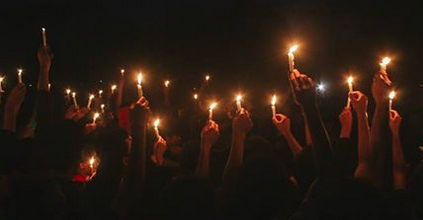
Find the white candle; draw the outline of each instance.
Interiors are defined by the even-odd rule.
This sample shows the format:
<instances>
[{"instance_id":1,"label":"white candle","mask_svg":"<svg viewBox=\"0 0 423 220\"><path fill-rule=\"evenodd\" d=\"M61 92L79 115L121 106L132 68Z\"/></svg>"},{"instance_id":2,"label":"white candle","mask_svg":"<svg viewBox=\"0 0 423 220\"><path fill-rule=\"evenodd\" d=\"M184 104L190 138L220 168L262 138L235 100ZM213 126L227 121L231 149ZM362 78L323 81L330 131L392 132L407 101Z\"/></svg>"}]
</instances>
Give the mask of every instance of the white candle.
<instances>
[{"instance_id":1,"label":"white candle","mask_svg":"<svg viewBox=\"0 0 423 220\"><path fill-rule=\"evenodd\" d=\"M70 95L71 91L70 89L66 89L66 92L67 96L66 96L69 102L70 99Z\"/></svg>"},{"instance_id":2,"label":"white candle","mask_svg":"<svg viewBox=\"0 0 423 220\"><path fill-rule=\"evenodd\" d=\"M298 45L294 45L294 46L290 48L288 55L289 61L289 71L292 72L295 68L295 63L294 58L295 60L294 53L298 48Z\"/></svg>"},{"instance_id":3,"label":"white candle","mask_svg":"<svg viewBox=\"0 0 423 220\"><path fill-rule=\"evenodd\" d=\"M0 92L4 92L2 87L2 83L4 79L4 77L0 77Z\"/></svg>"},{"instance_id":4,"label":"white candle","mask_svg":"<svg viewBox=\"0 0 423 220\"><path fill-rule=\"evenodd\" d=\"M348 77L347 81L349 88L349 92L348 97L347 104L346 108L350 108L351 104L351 100L349 96L349 93L350 95L353 91L353 80L354 80L352 76Z\"/></svg>"},{"instance_id":5,"label":"white candle","mask_svg":"<svg viewBox=\"0 0 423 220\"><path fill-rule=\"evenodd\" d=\"M242 96L241 95L237 95L236 100L237 112L240 113L242 109L241 100L242 100Z\"/></svg>"},{"instance_id":6,"label":"white candle","mask_svg":"<svg viewBox=\"0 0 423 220\"><path fill-rule=\"evenodd\" d=\"M92 124L96 124L96 120L99 118L100 115L97 111L95 114L94 112Z\"/></svg>"},{"instance_id":7,"label":"white candle","mask_svg":"<svg viewBox=\"0 0 423 220\"><path fill-rule=\"evenodd\" d=\"M206 75L205 78L205 82L208 83L209 83L210 77L210 75Z\"/></svg>"},{"instance_id":8,"label":"white candle","mask_svg":"<svg viewBox=\"0 0 423 220\"><path fill-rule=\"evenodd\" d=\"M22 76L23 69L22 71L22 69L18 69L18 81L19 83L23 83Z\"/></svg>"},{"instance_id":9,"label":"white candle","mask_svg":"<svg viewBox=\"0 0 423 220\"><path fill-rule=\"evenodd\" d=\"M99 98L102 98L103 90L99 90L98 92L99 96Z\"/></svg>"},{"instance_id":10,"label":"white candle","mask_svg":"<svg viewBox=\"0 0 423 220\"><path fill-rule=\"evenodd\" d=\"M154 129L156 137L159 138L160 136L159 130L158 127L160 123L160 119L156 119L154 122Z\"/></svg>"},{"instance_id":11,"label":"white candle","mask_svg":"<svg viewBox=\"0 0 423 220\"><path fill-rule=\"evenodd\" d=\"M212 103L209 108L209 120L212 120L213 118L213 110L217 105L217 103Z\"/></svg>"},{"instance_id":12,"label":"white candle","mask_svg":"<svg viewBox=\"0 0 423 220\"><path fill-rule=\"evenodd\" d=\"M391 61L392 60L388 57L385 57L380 64L380 71L383 73L387 73L387 66Z\"/></svg>"},{"instance_id":13,"label":"white candle","mask_svg":"<svg viewBox=\"0 0 423 220\"><path fill-rule=\"evenodd\" d=\"M137 79L138 84L137 85L138 96L140 99L143 95L142 84L142 80L143 76L142 78L142 73L139 73Z\"/></svg>"},{"instance_id":14,"label":"white candle","mask_svg":"<svg viewBox=\"0 0 423 220\"><path fill-rule=\"evenodd\" d=\"M44 28L42 28L42 32L43 46L46 47L47 45L47 44L46 29Z\"/></svg>"},{"instance_id":15,"label":"white candle","mask_svg":"<svg viewBox=\"0 0 423 220\"><path fill-rule=\"evenodd\" d=\"M101 107L101 111L104 115L105 111L105 104L101 104L100 107Z\"/></svg>"},{"instance_id":16,"label":"white candle","mask_svg":"<svg viewBox=\"0 0 423 220\"><path fill-rule=\"evenodd\" d=\"M92 100L93 100L95 96L91 94L89 97L88 103L87 106L88 109L92 109L90 108L91 106Z\"/></svg>"},{"instance_id":17,"label":"white candle","mask_svg":"<svg viewBox=\"0 0 423 220\"><path fill-rule=\"evenodd\" d=\"M389 95L389 110L390 112L393 108L392 109L393 102L394 97L395 99L396 93L395 91L391 91Z\"/></svg>"},{"instance_id":18,"label":"white candle","mask_svg":"<svg viewBox=\"0 0 423 220\"><path fill-rule=\"evenodd\" d=\"M75 108L79 108L77 102L76 98L76 94L74 91L72 94L73 101Z\"/></svg>"},{"instance_id":19,"label":"white candle","mask_svg":"<svg viewBox=\"0 0 423 220\"><path fill-rule=\"evenodd\" d=\"M276 114L276 107L275 109L276 101L276 96L275 94L272 98L271 104L272 114L273 119L274 118Z\"/></svg>"},{"instance_id":20,"label":"white candle","mask_svg":"<svg viewBox=\"0 0 423 220\"><path fill-rule=\"evenodd\" d=\"M114 93L117 88L117 85L112 85L111 88L111 94L115 94Z\"/></svg>"}]
</instances>

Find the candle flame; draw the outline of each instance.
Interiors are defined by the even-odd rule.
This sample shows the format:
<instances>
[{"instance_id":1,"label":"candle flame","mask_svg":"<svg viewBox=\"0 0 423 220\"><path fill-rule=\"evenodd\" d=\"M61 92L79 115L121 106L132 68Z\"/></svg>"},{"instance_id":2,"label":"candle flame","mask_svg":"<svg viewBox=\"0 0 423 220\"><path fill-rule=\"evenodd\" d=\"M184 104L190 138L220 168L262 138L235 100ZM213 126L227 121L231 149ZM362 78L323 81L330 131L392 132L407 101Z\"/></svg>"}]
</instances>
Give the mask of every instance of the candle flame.
<instances>
[{"instance_id":1,"label":"candle flame","mask_svg":"<svg viewBox=\"0 0 423 220\"><path fill-rule=\"evenodd\" d=\"M198 98L198 94L194 94L193 97L196 101Z\"/></svg>"},{"instance_id":2,"label":"candle flame","mask_svg":"<svg viewBox=\"0 0 423 220\"><path fill-rule=\"evenodd\" d=\"M242 100L242 96L241 95L237 95L236 100L238 102L240 102Z\"/></svg>"},{"instance_id":3,"label":"candle flame","mask_svg":"<svg viewBox=\"0 0 423 220\"><path fill-rule=\"evenodd\" d=\"M42 28L41 28L44 33L46 30L44 27Z\"/></svg>"},{"instance_id":4,"label":"candle flame","mask_svg":"<svg viewBox=\"0 0 423 220\"><path fill-rule=\"evenodd\" d=\"M99 90L98 94L99 92L99 95L102 95L103 91L104 90Z\"/></svg>"},{"instance_id":5,"label":"candle flame","mask_svg":"<svg viewBox=\"0 0 423 220\"><path fill-rule=\"evenodd\" d=\"M94 112L93 120L95 123L96 119L98 119L100 115L97 111L95 114Z\"/></svg>"},{"instance_id":6,"label":"candle flame","mask_svg":"<svg viewBox=\"0 0 423 220\"><path fill-rule=\"evenodd\" d=\"M137 78L138 84L139 85L141 86L143 77L142 74L143 73L139 73Z\"/></svg>"},{"instance_id":7,"label":"candle flame","mask_svg":"<svg viewBox=\"0 0 423 220\"><path fill-rule=\"evenodd\" d=\"M276 101L276 95L273 95L271 103L273 107L274 105L275 107Z\"/></svg>"},{"instance_id":8,"label":"candle flame","mask_svg":"<svg viewBox=\"0 0 423 220\"><path fill-rule=\"evenodd\" d=\"M106 104L101 104L100 108L101 106L101 110L102 108L104 111L105 105Z\"/></svg>"},{"instance_id":9,"label":"candle flame","mask_svg":"<svg viewBox=\"0 0 423 220\"><path fill-rule=\"evenodd\" d=\"M168 81L167 79L164 84L166 86L164 87L169 87L170 83L169 79Z\"/></svg>"},{"instance_id":10,"label":"candle flame","mask_svg":"<svg viewBox=\"0 0 423 220\"><path fill-rule=\"evenodd\" d=\"M75 97L76 95L76 93L74 92L72 92L72 97Z\"/></svg>"},{"instance_id":11,"label":"candle flame","mask_svg":"<svg viewBox=\"0 0 423 220\"><path fill-rule=\"evenodd\" d=\"M382 60L382 64L384 65L388 65L391 61L392 60L388 57L386 57Z\"/></svg>"},{"instance_id":12,"label":"candle flame","mask_svg":"<svg viewBox=\"0 0 423 220\"><path fill-rule=\"evenodd\" d=\"M156 119L154 122L154 128L156 128L157 129L160 123L160 119Z\"/></svg>"},{"instance_id":13,"label":"candle flame","mask_svg":"<svg viewBox=\"0 0 423 220\"><path fill-rule=\"evenodd\" d=\"M351 76L349 76L347 80L347 82L349 85L353 85L352 84L354 80L355 79Z\"/></svg>"},{"instance_id":14,"label":"candle flame","mask_svg":"<svg viewBox=\"0 0 423 220\"><path fill-rule=\"evenodd\" d=\"M0 77L0 83L3 81L4 77Z\"/></svg>"},{"instance_id":15,"label":"candle flame","mask_svg":"<svg viewBox=\"0 0 423 220\"><path fill-rule=\"evenodd\" d=\"M205 78L206 81L209 81L210 80L210 76L208 75L206 75Z\"/></svg>"},{"instance_id":16,"label":"candle flame","mask_svg":"<svg viewBox=\"0 0 423 220\"><path fill-rule=\"evenodd\" d=\"M213 110L217 105L217 103L212 103L209 108L211 110Z\"/></svg>"},{"instance_id":17,"label":"candle flame","mask_svg":"<svg viewBox=\"0 0 423 220\"><path fill-rule=\"evenodd\" d=\"M395 98L396 94L396 92L395 91L391 91L389 95L389 99L392 100Z\"/></svg>"},{"instance_id":18,"label":"candle flame","mask_svg":"<svg viewBox=\"0 0 423 220\"><path fill-rule=\"evenodd\" d=\"M298 45L294 45L294 46L290 48L289 53L289 54L293 54L298 48L299 46Z\"/></svg>"},{"instance_id":19,"label":"candle flame","mask_svg":"<svg viewBox=\"0 0 423 220\"><path fill-rule=\"evenodd\" d=\"M90 94L89 98L90 100L94 99L95 96L92 94Z\"/></svg>"},{"instance_id":20,"label":"candle flame","mask_svg":"<svg viewBox=\"0 0 423 220\"><path fill-rule=\"evenodd\" d=\"M112 92L117 89L117 85L112 85L111 88Z\"/></svg>"},{"instance_id":21,"label":"candle flame","mask_svg":"<svg viewBox=\"0 0 423 220\"><path fill-rule=\"evenodd\" d=\"M120 70L121 74L124 74L126 72L124 71L126 70L122 69Z\"/></svg>"},{"instance_id":22,"label":"candle flame","mask_svg":"<svg viewBox=\"0 0 423 220\"><path fill-rule=\"evenodd\" d=\"M93 155L89 160L89 164L91 168L93 168L95 161L95 159Z\"/></svg>"},{"instance_id":23,"label":"candle flame","mask_svg":"<svg viewBox=\"0 0 423 220\"><path fill-rule=\"evenodd\" d=\"M19 75L21 75L23 71L23 69L19 69L17 70Z\"/></svg>"},{"instance_id":24,"label":"candle flame","mask_svg":"<svg viewBox=\"0 0 423 220\"><path fill-rule=\"evenodd\" d=\"M72 92L71 91L70 89L66 89L67 96L68 95Z\"/></svg>"}]
</instances>

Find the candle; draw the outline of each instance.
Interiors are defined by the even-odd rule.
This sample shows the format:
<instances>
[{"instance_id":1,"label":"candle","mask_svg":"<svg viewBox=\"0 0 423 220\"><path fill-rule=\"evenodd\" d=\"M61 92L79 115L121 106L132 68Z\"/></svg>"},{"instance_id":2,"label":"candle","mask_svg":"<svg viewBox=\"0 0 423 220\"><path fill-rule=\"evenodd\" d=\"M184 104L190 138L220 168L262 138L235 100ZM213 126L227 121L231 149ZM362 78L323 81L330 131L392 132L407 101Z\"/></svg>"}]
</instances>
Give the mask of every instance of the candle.
<instances>
[{"instance_id":1,"label":"candle","mask_svg":"<svg viewBox=\"0 0 423 220\"><path fill-rule=\"evenodd\" d=\"M348 77L347 81L349 88L349 93L350 95L353 91L353 80L354 80L352 76ZM348 96L347 104L346 108L350 108L351 103L351 99L350 98L348 94Z\"/></svg>"},{"instance_id":2,"label":"candle","mask_svg":"<svg viewBox=\"0 0 423 220\"><path fill-rule=\"evenodd\" d=\"M45 28L40 28L42 29L42 33L43 45L45 48L47 45L46 29Z\"/></svg>"},{"instance_id":3,"label":"candle","mask_svg":"<svg viewBox=\"0 0 423 220\"><path fill-rule=\"evenodd\" d=\"M3 88L2 87L2 83L4 79L4 77L0 77L0 92L4 92Z\"/></svg>"},{"instance_id":4,"label":"candle","mask_svg":"<svg viewBox=\"0 0 423 220\"><path fill-rule=\"evenodd\" d=\"M210 75L206 75L205 78L206 83L208 83L210 79Z\"/></svg>"},{"instance_id":5,"label":"candle","mask_svg":"<svg viewBox=\"0 0 423 220\"><path fill-rule=\"evenodd\" d=\"M91 169L94 169L95 159L93 155L89 160L89 165Z\"/></svg>"},{"instance_id":6,"label":"candle","mask_svg":"<svg viewBox=\"0 0 423 220\"><path fill-rule=\"evenodd\" d=\"M125 70L123 69L120 70L121 76L124 76Z\"/></svg>"},{"instance_id":7,"label":"candle","mask_svg":"<svg viewBox=\"0 0 423 220\"><path fill-rule=\"evenodd\" d=\"M289 68L290 74L295 69L295 65L294 58L295 60L294 53L298 48L298 45L294 45L294 46L290 48L288 55L289 61Z\"/></svg>"},{"instance_id":8,"label":"candle","mask_svg":"<svg viewBox=\"0 0 423 220\"><path fill-rule=\"evenodd\" d=\"M92 124L95 125L96 123L96 121L99 117L100 115L97 111L95 114L94 112Z\"/></svg>"},{"instance_id":9,"label":"candle","mask_svg":"<svg viewBox=\"0 0 423 220\"><path fill-rule=\"evenodd\" d=\"M209 120L212 120L213 118L213 110L217 105L217 103L212 103L209 108Z\"/></svg>"},{"instance_id":10,"label":"candle","mask_svg":"<svg viewBox=\"0 0 423 220\"><path fill-rule=\"evenodd\" d=\"M167 89L170 85L170 81L168 80L166 80L164 84Z\"/></svg>"},{"instance_id":11,"label":"candle","mask_svg":"<svg viewBox=\"0 0 423 220\"><path fill-rule=\"evenodd\" d=\"M117 88L117 85L112 85L111 88L111 94L115 94L114 93Z\"/></svg>"},{"instance_id":12,"label":"candle","mask_svg":"<svg viewBox=\"0 0 423 220\"><path fill-rule=\"evenodd\" d=\"M70 89L66 89L66 91L65 91L67 95L67 99L70 100L70 96L71 90Z\"/></svg>"},{"instance_id":13,"label":"candle","mask_svg":"<svg viewBox=\"0 0 423 220\"><path fill-rule=\"evenodd\" d=\"M394 97L395 99L396 93L395 91L391 91L389 95L389 111L393 110L392 109L393 101Z\"/></svg>"},{"instance_id":14,"label":"candle","mask_svg":"<svg viewBox=\"0 0 423 220\"><path fill-rule=\"evenodd\" d=\"M137 79L138 84L137 85L138 96L140 99L143 95L142 84L142 80L143 76L142 78L142 73L139 73Z\"/></svg>"},{"instance_id":15,"label":"candle","mask_svg":"<svg viewBox=\"0 0 423 220\"><path fill-rule=\"evenodd\" d=\"M105 111L105 104L101 104L100 107L101 107L101 111L104 115Z\"/></svg>"},{"instance_id":16,"label":"candle","mask_svg":"<svg viewBox=\"0 0 423 220\"><path fill-rule=\"evenodd\" d=\"M88 109L92 109L90 108L91 106L92 100L93 100L95 96L92 94L91 95L90 93L88 102L87 107Z\"/></svg>"},{"instance_id":17,"label":"candle","mask_svg":"<svg viewBox=\"0 0 423 220\"><path fill-rule=\"evenodd\" d=\"M241 104L242 96L241 95L237 95L236 99L237 111L239 114L241 112L242 108Z\"/></svg>"},{"instance_id":18,"label":"candle","mask_svg":"<svg viewBox=\"0 0 423 220\"><path fill-rule=\"evenodd\" d=\"M388 57L385 57L380 64L380 71L383 73L387 74L387 66L391 61L392 60Z\"/></svg>"},{"instance_id":19,"label":"candle","mask_svg":"<svg viewBox=\"0 0 423 220\"><path fill-rule=\"evenodd\" d=\"M75 108L79 108L77 102L76 98L76 94L74 91L72 94L73 101Z\"/></svg>"},{"instance_id":20,"label":"candle","mask_svg":"<svg viewBox=\"0 0 423 220\"><path fill-rule=\"evenodd\" d=\"M51 83L48 83L48 91L52 90L51 89Z\"/></svg>"},{"instance_id":21,"label":"candle","mask_svg":"<svg viewBox=\"0 0 423 220\"><path fill-rule=\"evenodd\" d=\"M160 123L160 119L156 119L154 122L154 128L155 134L157 138L160 138L160 135L158 127Z\"/></svg>"},{"instance_id":22,"label":"candle","mask_svg":"<svg viewBox=\"0 0 423 220\"><path fill-rule=\"evenodd\" d=\"M199 96L198 95L196 92L193 96L194 99L197 100Z\"/></svg>"},{"instance_id":23,"label":"candle","mask_svg":"<svg viewBox=\"0 0 423 220\"><path fill-rule=\"evenodd\" d=\"M23 83L22 78L22 74L23 70L21 69L16 70L18 71L18 81L19 83Z\"/></svg>"},{"instance_id":24,"label":"candle","mask_svg":"<svg viewBox=\"0 0 423 220\"><path fill-rule=\"evenodd\" d=\"M272 115L273 119L275 117L276 113L276 107L275 109L276 101L276 95L273 95L271 103Z\"/></svg>"},{"instance_id":25,"label":"candle","mask_svg":"<svg viewBox=\"0 0 423 220\"><path fill-rule=\"evenodd\" d=\"M98 92L99 96L99 98L102 98L103 90L99 90Z\"/></svg>"}]
</instances>

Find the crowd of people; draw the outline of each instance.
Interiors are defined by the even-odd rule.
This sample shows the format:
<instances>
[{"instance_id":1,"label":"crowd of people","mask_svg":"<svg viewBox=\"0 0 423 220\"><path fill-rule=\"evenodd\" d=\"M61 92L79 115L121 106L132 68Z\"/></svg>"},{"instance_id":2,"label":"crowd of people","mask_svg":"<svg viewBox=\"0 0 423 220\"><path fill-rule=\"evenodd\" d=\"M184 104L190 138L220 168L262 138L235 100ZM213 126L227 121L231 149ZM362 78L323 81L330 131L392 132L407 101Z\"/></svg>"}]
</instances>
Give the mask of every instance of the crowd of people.
<instances>
[{"instance_id":1,"label":"crowd of people","mask_svg":"<svg viewBox=\"0 0 423 220\"><path fill-rule=\"evenodd\" d=\"M24 83L17 83L12 90L1 92L2 125L0 133L0 219L191 219L423 219L423 166L418 162L411 163L404 158L400 128L402 117L398 112L389 108L390 79L386 73L380 72L374 75L371 91L375 106L373 117L369 119L367 107L370 98L358 90L348 93L352 108L345 108L339 115L340 130L336 139L330 138L318 107L314 80L298 70L292 71L290 81L292 88L291 99L302 117L291 119L302 125L302 136L292 131L291 120L287 115L275 114L272 119L258 119L245 108L228 105L226 117L218 122L208 118L207 108L200 100L192 102L191 111L181 111L166 94L162 107L167 126L163 137L152 130L152 116L148 97L137 98L125 82L125 75L121 75L115 92L96 98L90 108L75 105L69 96L59 97L50 91L50 69L53 57L49 47L45 45L37 51L40 68L34 106L23 120L21 107L28 89ZM102 116L93 120L92 112L103 109ZM105 108L100 107L100 103L107 103ZM357 138L352 136L356 128Z\"/></svg>"}]
</instances>

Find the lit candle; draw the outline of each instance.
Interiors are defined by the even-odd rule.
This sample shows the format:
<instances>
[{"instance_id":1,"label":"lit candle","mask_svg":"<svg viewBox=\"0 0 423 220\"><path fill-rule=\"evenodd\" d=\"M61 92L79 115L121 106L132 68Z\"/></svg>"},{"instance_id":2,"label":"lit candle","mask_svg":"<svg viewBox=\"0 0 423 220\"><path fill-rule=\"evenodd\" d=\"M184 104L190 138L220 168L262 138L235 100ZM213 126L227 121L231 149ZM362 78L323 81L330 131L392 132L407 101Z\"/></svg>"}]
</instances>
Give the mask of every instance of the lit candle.
<instances>
[{"instance_id":1,"label":"lit candle","mask_svg":"<svg viewBox=\"0 0 423 220\"><path fill-rule=\"evenodd\" d=\"M102 98L103 90L99 90L98 92L99 96L99 98Z\"/></svg>"},{"instance_id":2,"label":"lit candle","mask_svg":"<svg viewBox=\"0 0 423 220\"><path fill-rule=\"evenodd\" d=\"M168 80L166 80L164 84L167 89L170 85L170 81Z\"/></svg>"},{"instance_id":3,"label":"lit candle","mask_svg":"<svg viewBox=\"0 0 423 220\"><path fill-rule=\"evenodd\" d=\"M48 91L52 90L51 89L51 83L48 83Z\"/></svg>"},{"instance_id":4,"label":"lit candle","mask_svg":"<svg viewBox=\"0 0 423 220\"><path fill-rule=\"evenodd\" d=\"M391 61L392 60L388 57L385 57L380 64L380 71L383 73L387 74L387 66Z\"/></svg>"},{"instance_id":5,"label":"lit candle","mask_svg":"<svg viewBox=\"0 0 423 220\"><path fill-rule=\"evenodd\" d=\"M156 119L154 122L154 129L156 137L159 138L160 136L159 129L158 128L160 123L160 119Z\"/></svg>"},{"instance_id":6,"label":"lit candle","mask_svg":"<svg viewBox=\"0 0 423 220\"><path fill-rule=\"evenodd\" d=\"M18 81L19 83L23 83L22 76L22 74L23 70L21 69L16 70L18 71Z\"/></svg>"},{"instance_id":7,"label":"lit candle","mask_svg":"<svg viewBox=\"0 0 423 220\"><path fill-rule=\"evenodd\" d=\"M4 92L3 88L2 87L2 83L4 79L4 77L0 77L0 92Z\"/></svg>"},{"instance_id":8,"label":"lit candle","mask_svg":"<svg viewBox=\"0 0 423 220\"><path fill-rule=\"evenodd\" d=\"M71 90L70 89L66 89L66 91L65 91L67 95L67 99L70 100L70 96Z\"/></svg>"},{"instance_id":9,"label":"lit candle","mask_svg":"<svg viewBox=\"0 0 423 220\"><path fill-rule=\"evenodd\" d=\"M42 32L43 46L46 47L47 45L46 28L45 30L45 28L41 28Z\"/></svg>"},{"instance_id":10,"label":"lit candle","mask_svg":"<svg viewBox=\"0 0 423 220\"><path fill-rule=\"evenodd\" d=\"M198 95L196 92L193 96L194 99L197 100L199 96Z\"/></svg>"},{"instance_id":11,"label":"lit candle","mask_svg":"<svg viewBox=\"0 0 423 220\"><path fill-rule=\"evenodd\" d=\"M271 103L272 115L273 119L275 117L276 113L276 106L275 108L276 102L276 95L273 95Z\"/></svg>"},{"instance_id":12,"label":"lit candle","mask_svg":"<svg viewBox=\"0 0 423 220\"><path fill-rule=\"evenodd\" d=\"M217 103L212 103L209 108L209 120L212 120L213 118L213 110L217 105Z\"/></svg>"},{"instance_id":13,"label":"lit candle","mask_svg":"<svg viewBox=\"0 0 423 220\"><path fill-rule=\"evenodd\" d=\"M394 97L395 99L396 93L395 91L391 91L389 95L389 108L390 112L393 108L392 109L393 102Z\"/></svg>"},{"instance_id":14,"label":"lit candle","mask_svg":"<svg viewBox=\"0 0 423 220\"><path fill-rule=\"evenodd\" d=\"M112 85L111 88L111 94L115 94L114 93L117 88L117 85Z\"/></svg>"},{"instance_id":15,"label":"lit candle","mask_svg":"<svg viewBox=\"0 0 423 220\"><path fill-rule=\"evenodd\" d=\"M73 101L75 108L79 108L77 102L76 98L76 94L74 91L72 94Z\"/></svg>"},{"instance_id":16,"label":"lit candle","mask_svg":"<svg viewBox=\"0 0 423 220\"><path fill-rule=\"evenodd\" d=\"M96 121L99 117L100 115L97 111L95 114L94 112L92 124L94 124L95 126L96 122Z\"/></svg>"},{"instance_id":17,"label":"lit candle","mask_svg":"<svg viewBox=\"0 0 423 220\"><path fill-rule=\"evenodd\" d=\"M89 165L91 169L94 169L95 159L93 155L89 160Z\"/></svg>"},{"instance_id":18,"label":"lit candle","mask_svg":"<svg viewBox=\"0 0 423 220\"><path fill-rule=\"evenodd\" d=\"M350 95L353 91L353 80L354 80L352 76L348 77L347 81L349 88L349 93ZM351 99L350 98L348 94L348 96L347 104L346 108L350 108L351 103Z\"/></svg>"},{"instance_id":19,"label":"lit candle","mask_svg":"<svg viewBox=\"0 0 423 220\"><path fill-rule=\"evenodd\" d=\"M123 69L120 70L121 76L124 76L125 70Z\"/></svg>"},{"instance_id":20,"label":"lit candle","mask_svg":"<svg viewBox=\"0 0 423 220\"><path fill-rule=\"evenodd\" d=\"M142 73L139 73L137 79L138 85L137 83L138 96L140 99L143 95L142 84L142 80L143 76L142 78Z\"/></svg>"},{"instance_id":21,"label":"lit candle","mask_svg":"<svg viewBox=\"0 0 423 220\"><path fill-rule=\"evenodd\" d=\"M93 100L95 96L92 94L91 95L90 93L88 102L87 107L88 109L92 109L90 108L91 106L92 100Z\"/></svg>"},{"instance_id":22,"label":"lit candle","mask_svg":"<svg viewBox=\"0 0 423 220\"><path fill-rule=\"evenodd\" d=\"M208 83L210 79L210 75L206 75L205 78L206 83Z\"/></svg>"},{"instance_id":23,"label":"lit candle","mask_svg":"<svg viewBox=\"0 0 423 220\"><path fill-rule=\"evenodd\" d=\"M236 104L238 113L240 113L242 109L241 100L242 100L242 96L241 95L237 95L236 100Z\"/></svg>"},{"instance_id":24,"label":"lit candle","mask_svg":"<svg viewBox=\"0 0 423 220\"><path fill-rule=\"evenodd\" d=\"M295 60L294 53L298 48L298 45L294 45L294 46L290 48L288 55L289 61L289 68L290 74L295 69L295 65L294 58Z\"/></svg>"},{"instance_id":25,"label":"lit candle","mask_svg":"<svg viewBox=\"0 0 423 220\"><path fill-rule=\"evenodd\" d=\"M101 107L101 111L104 115L105 111L105 104L101 104L100 107Z\"/></svg>"}]
</instances>

